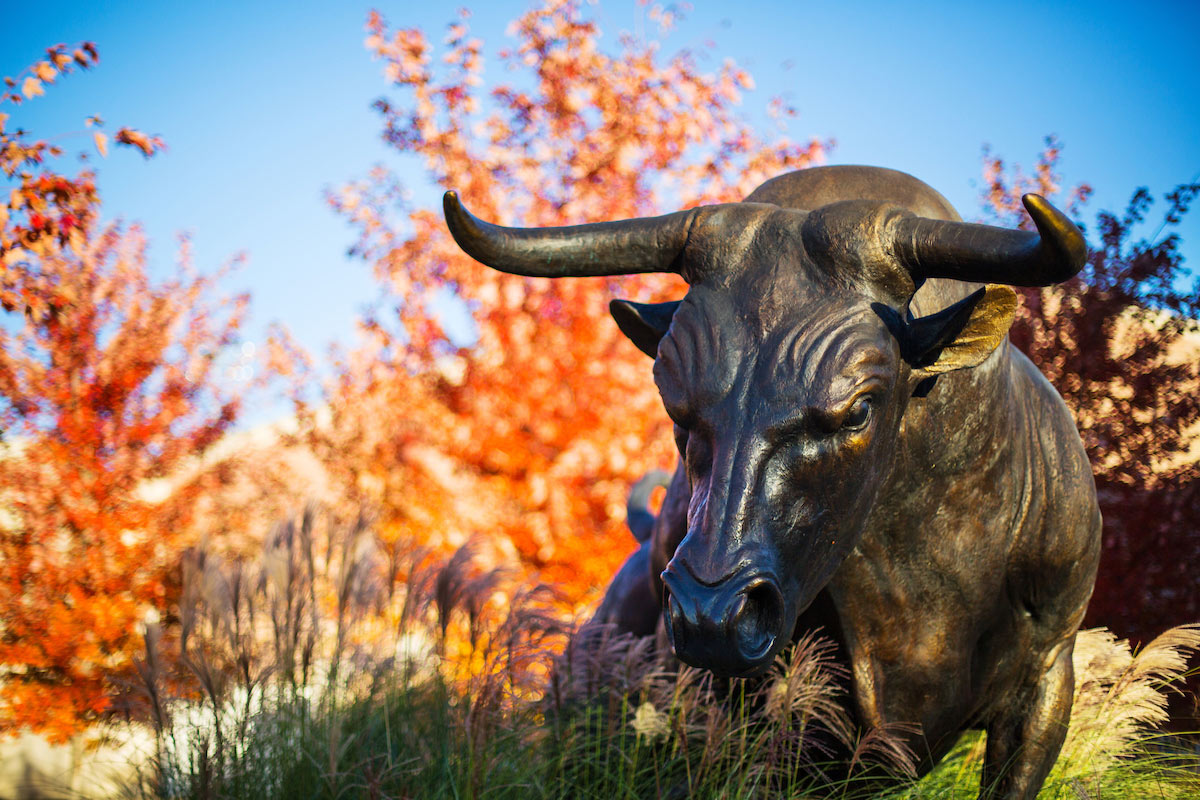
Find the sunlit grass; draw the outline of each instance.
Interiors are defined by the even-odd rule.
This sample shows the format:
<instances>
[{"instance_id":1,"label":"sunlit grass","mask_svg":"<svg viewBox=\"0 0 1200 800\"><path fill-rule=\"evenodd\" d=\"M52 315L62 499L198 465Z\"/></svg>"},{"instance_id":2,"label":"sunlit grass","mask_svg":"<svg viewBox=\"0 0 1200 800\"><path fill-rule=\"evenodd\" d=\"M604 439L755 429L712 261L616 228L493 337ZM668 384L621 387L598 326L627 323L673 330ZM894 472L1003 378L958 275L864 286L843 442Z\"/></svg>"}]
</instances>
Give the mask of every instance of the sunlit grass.
<instances>
[{"instance_id":1,"label":"sunlit grass","mask_svg":"<svg viewBox=\"0 0 1200 800\"><path fill-rule=\"evenodd\" d=\"M967 734L932 773L916 781L913 758L892 730L856 731L841 703L843 671L826 639L801 640L763 681L724 681L675 664L661 641L607 635L605 631L571 632L546 589L515 586L504 572L482 564L475 546L438 561L419 549L385 552L364 525L323 530L309 515L271 537L258 564L225 564L201 555L192 559L177 631L150 629L142 672L156 749L132 796L181 798L473 798L814 797L975 798L983 752L982 734ZM1200 797L1200 761L1183 740L1153 733L1165 719L1166 690L1185 673L1187 653L1200 647L1197 625L1170 630L1136 654L1106 631L1082 632L1076 649L1077 693L1069 737L1041 798Z\"/></svg>"}]
</instances>

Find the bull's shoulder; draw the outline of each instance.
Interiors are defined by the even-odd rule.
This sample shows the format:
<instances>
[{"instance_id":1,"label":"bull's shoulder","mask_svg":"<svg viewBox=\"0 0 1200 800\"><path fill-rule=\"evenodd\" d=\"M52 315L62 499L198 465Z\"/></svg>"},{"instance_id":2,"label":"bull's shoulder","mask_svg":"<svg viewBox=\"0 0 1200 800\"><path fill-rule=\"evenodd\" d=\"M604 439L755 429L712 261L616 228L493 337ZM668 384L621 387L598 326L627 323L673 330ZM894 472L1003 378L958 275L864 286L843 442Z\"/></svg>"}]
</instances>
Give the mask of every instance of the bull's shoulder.
<instances>
[{"instance_id":1,"label":"bull's shoulder","mask_svg":"<svg viewBox=\"0 0 1200 800\"><path fill-rule=\"evenodd\" d=\"M1094 570L1098 549L1100 520L1090 464L1068 408L1053 387L1025 356L1006 341L982 366L945 375L926 401L914 400L906 413L890 480L881 495L858 551L871 565L886 564L889 586L912 585L914 599L930 586L953 585L961 605L984 608L1003 600L1006 581L1035 582L1041 592L1062 589L1067 604L1075 602Z\"/></svg>"},{"instance_id":2,"label":"bull's shoulder","mask_svg":"<svg viewBox=\"0 0 1200 800\"><path fill-rule=\"evenodd\" d=\"M1091 466L1071 413L1057 391L1025 355L1011 347L1011 371L1028 453L1022 523L1014 538L1009 570L1010 591L1021 595L1031 611L1055 609L1051 616L1074 616L1073 609L1081 615L1090 593L1099 557L1101 520Z\"/></svg>"},{"instance_id":3,"label":"bull's shoulder","mask_svg":"<svg viewBox=\"0 0 1200 800\"><path fill-rule=\"evenodd\" d=\"M1095 487L1090 463L1071 412L1057 391L1026 355L1010 345L1008 349L1009 367L1008 371L1012 386L1011 395L1016 402L1018 417L1014 422L1023 432L1023 438L1040 458L1031 468L1037 470L1046 483L1046 493L1056 509L1080 511L1096 507Z\"/></svg>"}]
</instances>

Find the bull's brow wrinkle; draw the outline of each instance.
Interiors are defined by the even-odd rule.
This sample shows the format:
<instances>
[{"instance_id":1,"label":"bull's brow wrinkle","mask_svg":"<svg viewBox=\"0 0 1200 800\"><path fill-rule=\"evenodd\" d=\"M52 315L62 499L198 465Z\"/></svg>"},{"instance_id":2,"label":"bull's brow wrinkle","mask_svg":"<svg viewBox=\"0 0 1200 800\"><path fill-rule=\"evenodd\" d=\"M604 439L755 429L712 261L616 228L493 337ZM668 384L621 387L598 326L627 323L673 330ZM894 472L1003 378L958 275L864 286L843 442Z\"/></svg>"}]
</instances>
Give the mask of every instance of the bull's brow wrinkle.
<instances>
[{"instance_id":1,"label":"bull's brow wrinkle","mask_svg":"<svg viewBox=\"0 0 1200 800\"><path fill-rule=\"evenodd\" d=\"M801 334L799 332L790 344L789 357L797 372L805 383L814 381L830 358L839 354L844 350L843 345L853 337L853 329L836 329L832 333L828 333L828 323L819 330L808 329ZM810 343L806 349L803 345Z\"/></svg>"},{"instance_id":2,"label":"bull's brow wrinkle","mask_svg":"<svg viewBox=\"0 0 1200 800\"><path fill-rule=\"evenodd\" d=\"M712 326L701 324L694 314L686 313L676 313L670 332L664 340L666 347L660 346L660 359L663 369L673 374L682 386L700 386L700 377L706 377L705 383L711 383L715 377L718 384L724 383L725 375L710 374L700 375L699 370L726 372L726 366Z\"/></svg>"}]
</instances>

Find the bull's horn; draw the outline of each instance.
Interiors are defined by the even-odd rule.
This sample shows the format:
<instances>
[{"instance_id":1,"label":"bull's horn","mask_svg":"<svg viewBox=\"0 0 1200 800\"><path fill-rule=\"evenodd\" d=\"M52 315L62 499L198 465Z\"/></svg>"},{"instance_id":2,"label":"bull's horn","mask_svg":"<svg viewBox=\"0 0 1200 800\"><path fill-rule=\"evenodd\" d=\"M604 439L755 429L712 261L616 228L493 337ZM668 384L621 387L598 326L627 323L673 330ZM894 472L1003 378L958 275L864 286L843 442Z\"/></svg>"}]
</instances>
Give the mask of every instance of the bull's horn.
<instances>
[{"instance_id":1,"label":"bull's horn","mask_svg":"<svg viewBox=\"0 0 1200 800\"><path fill-rule=\"evenodd\" d=\"M695 209L656 217L559 227L525 229L499 226L478 219L463 207L454 190L444 194L444 213L449 230L460 247L477 261L504 272L534 277L580 277L655 272L679 272L679 259L695 216Z\"/></svg>"},{"instance_id":2,"label":"bull's horn","mask_svg":"<svg viewBox=\"0 0 1200 800\"><path fill-rule=\"evenodd\" d=\"M1037 233L976 224L929 219L905 214L894 217L889 226L892 251L916 279L937 277L1025 286L1044 286L1064 281L1075 275L1086 263L1087 245L1079 229L1060 211L1039 195L1027 194L1021 199L1037 227Z\"/></svg>"}]
</instances>

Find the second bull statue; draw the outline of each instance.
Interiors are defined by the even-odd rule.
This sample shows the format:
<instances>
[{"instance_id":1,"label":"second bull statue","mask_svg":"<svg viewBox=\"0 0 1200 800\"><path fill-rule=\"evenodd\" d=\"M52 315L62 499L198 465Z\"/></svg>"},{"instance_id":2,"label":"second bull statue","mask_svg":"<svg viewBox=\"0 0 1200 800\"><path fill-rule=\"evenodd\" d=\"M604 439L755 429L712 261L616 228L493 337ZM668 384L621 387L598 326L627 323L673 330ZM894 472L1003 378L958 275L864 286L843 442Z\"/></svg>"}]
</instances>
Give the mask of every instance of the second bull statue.
<instances>
[{"instance_id":1,"label":"second bull statue","mask_svg":"<svg viewBox=\"0 0 1200 800\"><path fill-rule=\"evenodd\" d=\"M909 723L909 744L929 770L968 727L986 729L982 797L1033 798L1064 742L1073 694L1072 649L1095 579L1101 522L1089 463L1067 407L1029 360L1008 343L1017 286L1045 286L1072 277L1086 261L1085 239L1067 218L1036 194L1023 198L1038 233L963 223L944 197L908 174L871 167L825 167L791 173L766 182L742 202L701 207L653 218L543 229L503 228L474 218L447 192L445 218L460 247L482 263L518 275L556 277L678 272L691 286L683 300L653 306L615 300L610 307L620 329L654 360L653 375L675 430L681 461L650 535L615 578L596 618L638 635L652 632L661 614L678 658L726 677L758 675L800 633L820 629L835 638L850 673L849 709L860 724Z\"/></svg>"}]
</instances>

